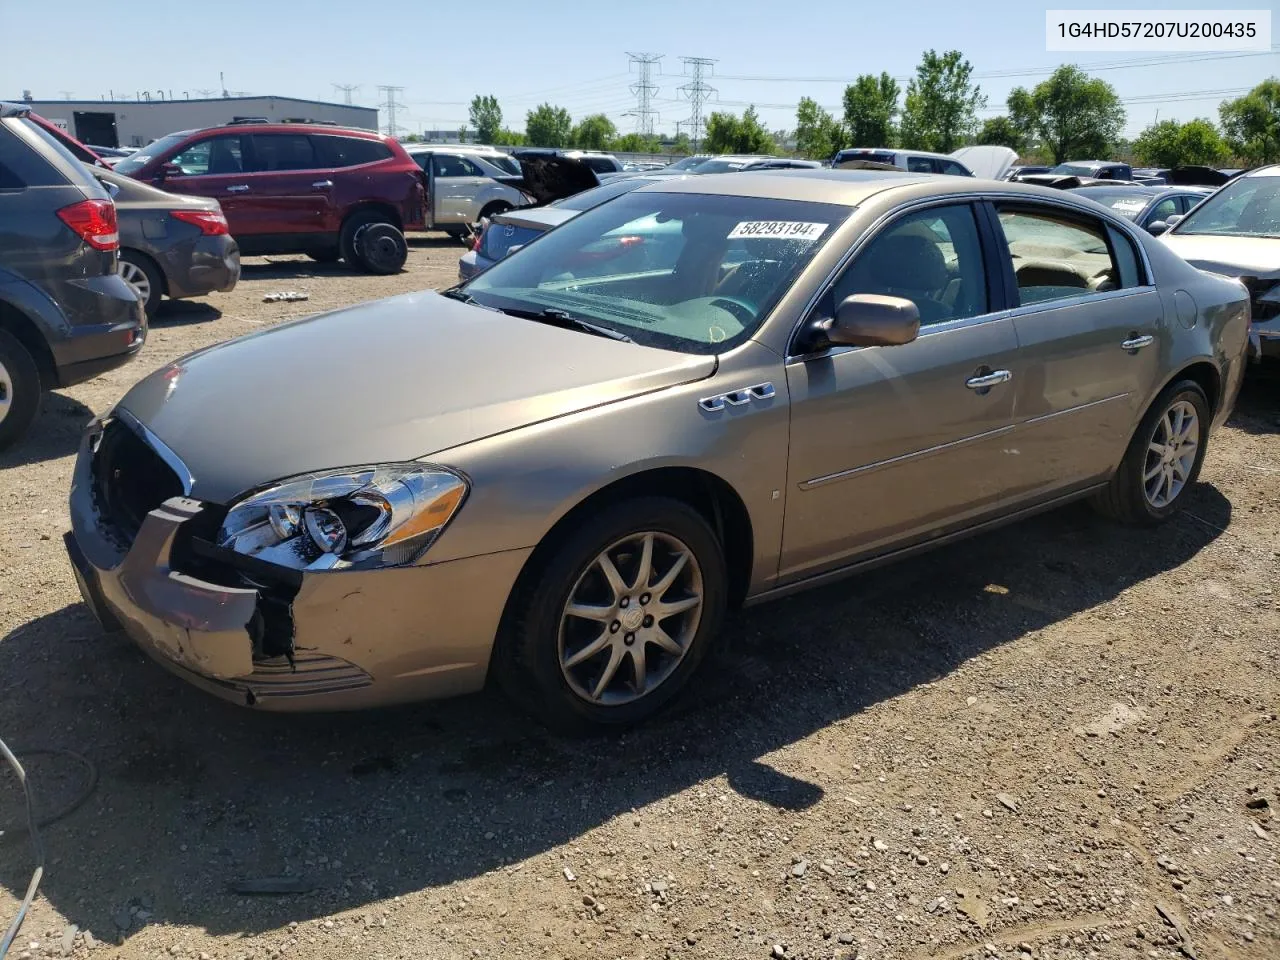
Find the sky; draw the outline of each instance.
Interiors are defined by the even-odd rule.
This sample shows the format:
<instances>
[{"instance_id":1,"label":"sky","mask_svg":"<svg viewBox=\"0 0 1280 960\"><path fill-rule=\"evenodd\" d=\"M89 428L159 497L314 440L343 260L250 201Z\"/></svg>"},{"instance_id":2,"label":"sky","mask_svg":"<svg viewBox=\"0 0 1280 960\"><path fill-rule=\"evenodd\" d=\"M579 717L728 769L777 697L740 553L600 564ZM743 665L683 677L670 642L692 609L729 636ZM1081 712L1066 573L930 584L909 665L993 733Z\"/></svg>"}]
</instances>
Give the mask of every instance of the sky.
<instances>
[{"instance_id":1,"label":"sky","mask_svg":"<svg viewBox=\"0 0 1280 960\"><path fill-rule=\"evenodd\" d=\"M70 0L38 5L28 0L0 0L0 23L22 22L22 44L6 44L0 62L0 99L16 98L29 89L35 99L133 97L143 89L172 91L174 96L215 96L221 90L342 101L337 85L356 85L352 102L376 107L384 98L377 85L400 85L398 123L407 132L466 124L470 99L478 93L498 96L506 126L522 131L527 111L543 101L567 108L575 119L603 111L625 132L636 129L635 66L629 66L628 53L663 55L654 70L656 130L670 133L691 111L679 88L689 82L681 57L711 58L708 81L715 90L705 110L740 111L754 103L769 129L794 128L796 101L808 95L838 115L843 86L857 74L887 71L905 85L925 49L960 49L990 102L982 117L999 114L1012 87L1035 85L1063 62L1072 62L1113 84L1128 110L1126 134L1133 135L1156 119L1217 118L1218 103L1280 73L1280 44L1263 54L1127 52L1065 54L1045 51L1045 7L1001 0L917 0L907 3L859 3L854 0L728 0L634 0L588 4L546 0L538 4L491 0L470 4L429 3L424 0L379 0L366 6L346 0L222 0L211 6L149 5L140 16L105 15L101 0ZM1206 2L1130 3L1129 7L1204 9ZM1280 33L1276 0L1232 5L1269 10ZM68 41L67 24L77 24L75 42Z\"/></svg>"}]
</instances>

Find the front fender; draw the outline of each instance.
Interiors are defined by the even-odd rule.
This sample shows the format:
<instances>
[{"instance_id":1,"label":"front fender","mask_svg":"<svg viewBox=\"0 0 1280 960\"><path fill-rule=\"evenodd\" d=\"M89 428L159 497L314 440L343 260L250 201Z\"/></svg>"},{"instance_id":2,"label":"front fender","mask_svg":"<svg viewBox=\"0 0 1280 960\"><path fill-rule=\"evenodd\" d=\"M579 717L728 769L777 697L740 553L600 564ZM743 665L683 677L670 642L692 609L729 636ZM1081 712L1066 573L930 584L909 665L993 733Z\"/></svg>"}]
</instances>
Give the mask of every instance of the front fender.
<instances>
[{"instance_id":1,"label":"front fender","mask_svg":"<svg viewBox=\"0 0 1280 960\"><path fill-rule=\"evenodd\" d=\"M722 358L718 370L708 378L587 410L431 455L428 459L460 470L472 480L472 489L463 508L425 560L432 563L536 546L566 514L590 496L623 479L667 467L695 468L726 481L742 500L750 518L753 535L752 573L747 593L760 592L776 580L785 501L789 413L785 377L780 359L764 346L750 342ZM766 382L775 386L772 397L707 410L698 401Z\"/></svg>"}]
</instances>

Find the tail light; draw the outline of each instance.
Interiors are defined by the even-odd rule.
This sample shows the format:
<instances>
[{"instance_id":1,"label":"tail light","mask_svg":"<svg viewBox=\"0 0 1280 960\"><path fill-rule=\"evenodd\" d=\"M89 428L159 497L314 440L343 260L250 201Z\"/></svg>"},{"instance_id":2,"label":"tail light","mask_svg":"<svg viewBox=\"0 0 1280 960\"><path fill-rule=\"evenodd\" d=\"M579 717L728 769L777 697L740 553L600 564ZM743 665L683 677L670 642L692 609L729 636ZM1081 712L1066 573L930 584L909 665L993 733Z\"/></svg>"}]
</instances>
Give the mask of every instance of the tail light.
<instances>
[{"instance_id":1,"label":"tail light","mask_svg":"<svg viewBox=\"0 0 1280 960\"><path fill-rule=\"evenodd\" d=\"M171 216L180 221L197 226L203 235L225 235L229 233L228 222L223 214L217 211L205 210L175 210L170 212Z\"/></svg>"},{"instance_id":2,"label":"tail light","mask_svg":"<svg viewBox=\"0 0 1280 960\"><path fill-rule=\"evenodd\" d=\"M113 201L93 199L83 201L57 210L57 216L85 242L95 249L102 251L114 251L119 249L119 239L116 210Z\"/></svg>"},{"instance_id":3,"label":"tail light","mask_svg":"<svg viewBox=\"0 0 1280 960\"><path fill-rule=\"evenodd\" d=\"M480 222L475 232L474 238L474 242L471 248L473 252L479 252L482 246L484 233L489 221L485 220Z\"/></svg>"}]
</instances>

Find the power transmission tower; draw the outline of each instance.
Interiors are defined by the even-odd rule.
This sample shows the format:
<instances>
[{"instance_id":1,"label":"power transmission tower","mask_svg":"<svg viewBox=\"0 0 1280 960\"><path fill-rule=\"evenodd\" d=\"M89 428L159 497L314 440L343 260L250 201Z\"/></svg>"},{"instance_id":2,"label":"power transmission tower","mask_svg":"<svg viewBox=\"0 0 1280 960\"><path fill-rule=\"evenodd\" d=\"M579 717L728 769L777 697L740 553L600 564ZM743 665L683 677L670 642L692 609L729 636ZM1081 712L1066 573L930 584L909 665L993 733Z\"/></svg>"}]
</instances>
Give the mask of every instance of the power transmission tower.
<instances>
[{"instance_id":1,"label":"power transmission tower","mask_svg":"<svg viewBox=\"0 0 1280 960\"><path fill-rule=\"evenodd\" d=\"M387 110L388 118L387 132L389 136L395 137L399 128L396 122L396 110L405 105L397 101L397 95L405 90L404 86L378 85L378 90L385 95L386 101L378 106Z\"/></svg>"},{"instance_id":2,"label":"power transmission tower","mask_svg":"<svg viewBox=\"0 0 1280 960\"><path fill-rule=\"evenodd\" d=\"M629 66L636 65L638 72L638 81L630 86L631 91L637 98L637 108L626 115L637 117L637 132L643 135L652 135L654 131L654 118L659 113L652 108L652 99L659 89L652 81L652 69L656 64L661 71L660 62L663 56L644 53L628 53Z\"/></svg>"},{"instance_id":3,"label":"power transmission tower","mask_svg":"<svg viewBox=\"0 0 1280 960\"><path fill-rule=\"evenodd\" d=\"M682 85L679 90L691 103L691 116L681 124L689 129L692 149L696 153L704 131L703 104L717 91L705 81L715 62L714 58L682 57L685 73L690 75L690 81Z\"/></svg>"},{"instance_id":4,"label":"power transmission tower","mask_svg":"<svg viewBox=\"0 0 1280 960\"><path fill-rule=\"evenodd\" d=\"M332 84L335 91L339 91L344 94L345 104L350 105L353 103L353 92L357 91L361 86L357 84L336 84Z\"/></svg>"}]
</instances>

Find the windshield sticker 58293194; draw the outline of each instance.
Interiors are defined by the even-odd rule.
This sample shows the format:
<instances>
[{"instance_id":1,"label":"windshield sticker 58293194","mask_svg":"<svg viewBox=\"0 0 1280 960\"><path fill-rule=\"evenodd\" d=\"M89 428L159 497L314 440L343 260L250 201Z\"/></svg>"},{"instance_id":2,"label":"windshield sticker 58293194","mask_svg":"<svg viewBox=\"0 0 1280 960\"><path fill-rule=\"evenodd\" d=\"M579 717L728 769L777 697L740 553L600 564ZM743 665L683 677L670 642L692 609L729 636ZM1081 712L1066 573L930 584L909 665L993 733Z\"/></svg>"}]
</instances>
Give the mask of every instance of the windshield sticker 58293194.
<instances>
[{"instance_id":1,"label":"windshield sticker 58293194","mask_svg":"<svg viewBox=\"0 0 1280 960\"><path fill-rule=\"evenodd\" d=\"M728 239L785 239L812 242L817 240L826 228L828 224L813 222L783 221L746 221L738 223L728 235Z\"/></svg>"}]
</instances>

